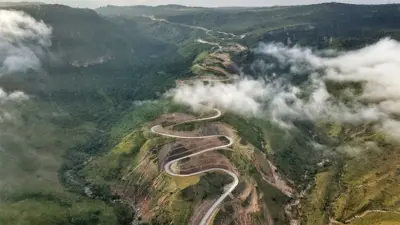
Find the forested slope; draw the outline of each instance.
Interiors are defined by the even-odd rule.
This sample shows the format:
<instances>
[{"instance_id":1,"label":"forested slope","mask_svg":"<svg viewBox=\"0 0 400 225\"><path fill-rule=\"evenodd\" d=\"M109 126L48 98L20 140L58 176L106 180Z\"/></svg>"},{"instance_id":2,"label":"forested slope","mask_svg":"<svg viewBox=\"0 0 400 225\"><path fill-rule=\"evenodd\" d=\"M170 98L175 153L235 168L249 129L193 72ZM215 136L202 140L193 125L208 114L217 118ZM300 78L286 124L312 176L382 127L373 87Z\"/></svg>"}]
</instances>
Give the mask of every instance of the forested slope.
<instances>
[{"instance_id":1,"label":"forested slope","mask_svg":"<svg viewBox=\"0 0 400 225\"><path fill-rule=\"evenodd\" d=\"M289 46L302 45L317 49L332 48L342 50L357 49L386 36L399 40L398 5L366 6L330 3L305 6L254 8L207 8L172 5L153 7L144 6L124 7L107 6L96 10L78 9L60 5L0 5L1 9L20 10L52 27L51 45L43 56L41 69L2 75L0 85L7 93L18 90L27 94L30 100L13 105L2 105L2 109L12 113L14 120L3 122L0 131L0 166L0 224L129 224L134 220L139 224L161 224L165 223L186 224L194 204L221 187L217 176L202 179L199 186L192 188L179 188L173 180L158 171L155 154L147 154L152 149L156 149L164 141L149 134L146 123L165 113L180 112L189 113L188 109L164 99L158 100L178 80L200 75L216 75L223 66L221 62L210 58L210 53L235 41L248 46L250 50L229 54L235 65L231 71L244 73L255 78L266 75L253 63L259 60L275 60L250 51L260 41L285 43ZM260 206L263 210L250 217L259 224L264 224L269 215L278 224L287 224L290 219L283 208L293 201L264 182L253 160L264 155L276 165L278 170L291 180L299 193L304 190L305 195L300 199L302 208L293 210L292 215L306 224L321 225L330 221L366 224L370 221L398 221L398 214L385 212L399 210L398 165L399 160L398 147L384 134L372 131L372 126L330 123L326 121L295 121L296 131L288 132L270 121L245 118L227 112L220 121L233 126L241 138L240 152L229 156L239 167L242 174L256 184L259 196L265 204ZM361 158L341 153L341 146L348 145L362 146L372 140L383 152L368 149ZM144 159L149 161L149 173L144 169L136 173L128 173ZM134 215L137 202L150 213L141 218ZM315 140L333 150L327 155L311 143ZM304 77L287 75L290 82L302 84ZM217 69L212 70L202 67L203 60L210 60ZM287 73L290 68L277 67L269 73ZM373 212L358 220L351 219L369 210L382 210ZM217 220L236 210L228 207ZM334 84L329 87L336 93L341 93L341 88ZM148 206L157 206L161 210L154 212ZM164 204L163 194L171 204ZM351 88L361 88L358 83Z\"/></svg>"}]
</instances>

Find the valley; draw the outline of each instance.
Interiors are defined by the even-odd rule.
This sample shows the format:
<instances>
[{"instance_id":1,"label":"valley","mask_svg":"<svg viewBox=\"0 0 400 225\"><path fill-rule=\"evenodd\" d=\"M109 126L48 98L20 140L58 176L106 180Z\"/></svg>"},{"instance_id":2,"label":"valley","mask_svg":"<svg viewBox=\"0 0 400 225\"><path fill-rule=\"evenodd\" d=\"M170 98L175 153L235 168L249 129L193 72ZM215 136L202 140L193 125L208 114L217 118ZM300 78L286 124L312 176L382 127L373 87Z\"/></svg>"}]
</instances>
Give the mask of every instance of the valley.
<instances>
[{"instance_id":1,"label":"valley","mask_svg":"<svg viewBox=\"0 0 400 225\"><path fill-rule=\"evenodd\" d=\"M40 66L12 71L5 70L5 59L0 70L0 167L0 225L52 225L56 224L87 225L186 225L236 224L251 225L328 225L339 224L362 225L395 225L399 221L400 201L399 173L400 155L397 139L397 80L395 76L399 34L397 5L357 5L333 3L300 6L248 8L207 8L172 5L158 6L108 6L92 10L61 5L20 3L16 4L0 4L0 13L11 11L41 28L46 34L14 40L11 31L5 40L0 32L0 46L26 47L39 61ZM13 51L2 51L0 57L8 58L5 54Z\"/></svg>"}]
</instances>

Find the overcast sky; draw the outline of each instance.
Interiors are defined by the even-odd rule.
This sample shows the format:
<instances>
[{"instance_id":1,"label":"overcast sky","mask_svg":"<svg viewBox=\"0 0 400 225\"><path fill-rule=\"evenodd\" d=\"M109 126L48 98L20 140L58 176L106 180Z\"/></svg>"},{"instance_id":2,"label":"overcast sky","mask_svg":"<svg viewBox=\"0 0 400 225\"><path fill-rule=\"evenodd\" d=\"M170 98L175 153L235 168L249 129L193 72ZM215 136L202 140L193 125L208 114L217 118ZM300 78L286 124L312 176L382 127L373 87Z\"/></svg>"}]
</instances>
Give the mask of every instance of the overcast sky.
<instances>
[{"instance_id":1,"label":"overcast sky","mask_svg":"<svg viewBox=\"0 0 400 225\"><path fill-rule=\"evenodd\" d=\"M139 4L148 5L176 4L195 6L207 6L211 7L228 6L261 6L284 5L313 4L318 3L327 2L331 2L334 0L36 0L41 2L50 3L55 3L64 4L76 7L88 7L93 8L108 4L115 5L141 5ZM341 0L337 2L340 2L358 4L377 4L396 3L400 3L400 0ZM0 0L0 2L18 2L22 0Z\"/></svg>"}]
</instances>

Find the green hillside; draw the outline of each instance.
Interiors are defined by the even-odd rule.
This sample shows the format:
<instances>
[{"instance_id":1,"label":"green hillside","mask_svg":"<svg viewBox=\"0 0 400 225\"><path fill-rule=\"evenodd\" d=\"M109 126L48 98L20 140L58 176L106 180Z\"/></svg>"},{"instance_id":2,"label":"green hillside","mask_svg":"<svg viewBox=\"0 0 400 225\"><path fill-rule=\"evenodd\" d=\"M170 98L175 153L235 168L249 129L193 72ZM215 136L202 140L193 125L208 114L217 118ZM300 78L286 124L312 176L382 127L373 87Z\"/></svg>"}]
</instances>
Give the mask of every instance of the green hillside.
<instances>
[{"instance_id":1,"label":"green hillside","mask_svg":"<svg viewBox=\"0 0 400 225\"><path fill-rule=\"evenodd\" d=\"M7 92L19 90L29 95L29 100L13 103L0 101L0 225L94 225L163 224L186 225L197 206L206 198L217 196L228 178L215 174L185 179L172 178L160 170L156 153L163 144L173 141L150 133L148 124L164 114L179 112L194 116L199 116L186 107L175 103L163 95L176 81L205 76L220 78L226 73L243 73L256 78L260 76L252 66L261 57L250 50L260 42L282 42L290 46L302 45L320 49L331 48L341 50L357 49L387 36L400 41L399 5L356 5L332 3L298 6L251 8L232 7L222 8L187 7L178 5L117 7L107 6L94 10L47 4L0 4L0 9L22 11L52 27L52 45L41 58L42 69L0 76L0 87ZM287 225L292 218L309 225L340 224L397 225L399 220L400 203L399 174L400 157L398 144L389 139L387 134L375 131L372 124L342 124L324 121L315 122L302 120L294 121L295 130L286 130L270 120L241 117L232 113L226 113L217 121L231 127L238 139L233 153L222 153L238 169L242 181L233 196L244 196L243 200L229 199L215 217L215 224L247 224L264 225L273 220L275 225ZM275 172L297 193L290 197L265 180ZM348 146L364 149L362 157L350 156L346 151ZM341 84L329 84L327 88L340 96ZM219 48L229 60L228 66L224 60L213 55ZM206 125L193 123L176 129L189 130ZM244 45L248 50L230 50L235 42ZM292 77L290 81L305 85L301 77ZM326 147L326 152L315 146L316 141ZM277 73L289 71L282 67L272 71ZM379 151L369 145L373 141ZM364 88L358 82L354 88ZM9 113L11 120L3 120Z\"/></svg>"}]
</instances>

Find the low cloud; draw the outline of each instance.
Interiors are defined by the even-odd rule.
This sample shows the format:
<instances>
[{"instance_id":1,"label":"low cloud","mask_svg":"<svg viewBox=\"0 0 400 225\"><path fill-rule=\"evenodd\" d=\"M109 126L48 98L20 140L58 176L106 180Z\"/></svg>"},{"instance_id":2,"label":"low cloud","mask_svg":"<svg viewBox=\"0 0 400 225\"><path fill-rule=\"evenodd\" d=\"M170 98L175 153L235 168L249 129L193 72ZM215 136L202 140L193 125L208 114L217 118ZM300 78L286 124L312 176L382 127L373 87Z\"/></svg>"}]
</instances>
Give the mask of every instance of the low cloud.
<instances>
[{"instance_id":1,"label":"low cloud","mask_svg":"<svg viewBox=\"0 0 400 225\"><path fill-rule=\"evenodd\" d=\"M24 72L30 69L35 70L39 70L41 66L40 58L46 54L46 49L51 46L51 37L52 29L43 23L34 19L25 13L17 11L4 10L0 10L0 76L17 72ZM30 97L21 91L17 91L9 92L0 87L0 151L7 153L8 149L2 145L10 141L10 137L19 139L20 133L14 131L19 127L21 111L19 105ZM24 142L22 140L18 140L18 145Z\"/></svg>"},{"instance_id":2,"label":"low cloud","mask_svg":"<svg viewBox=\"0 0 400 225\"><path fill-rule=\"evenodd\" d=\"M306 82L307 86L311 93L309 98L303 99L293 99L294 103L303 102L302 107L304 111L309 112L314 117L330 117L336 121L355 122L384 120L395 114L400 114L400 77L397 75L400 70L400 43L389 38L385 38L374 44L359 50L344 52L323 51L315 52L308 48L296 47L291 48L280 44L261 44L256 52L260 54L265 54L276 58L281 65L289 66L291 74L311 74ZM357 83L361 84L360 88L361 93L357 94L350 88L341 90L341 95L347 95L349 102L345 102L328 92L327 88L328 82L333 82L344 87L348 83ZM314 110L315 107L321 110Z\"/></svg>"},{"instance_id":3,"label":"low cloud","mask_svg":"<svg viewBox=\"0 0 400 225\"><path fill-rule=\"evenodd\" d=\"M28 95L20 91L10 92L12 93L7 93L2 89L0 87L0 103L6 103L11 101L15 102L19 102L30 99L29 98Z\"/></svg>"},{"instance_id":4,"label":"low cloud","mask_svg":"<svg viewBox=\"0 0 400 225\"><path fill-rule=\"evenodd\" d=\"M44 56L47 50L51 45L51 39L52 29L41 21L38 21L25 13L20 11L0 10L0 76L3 75L18 72L24 72L30 69L35 70L39 70L41 66L40 58ZM3 123L3 127L0 131L4 129L4 123L15 119L15 114L18 113L17 104L30 98L23 91L6 92L0 86L0 123Z\"/></svg>"},{"instance_id":5,"label":"low cloud","mask_svg":"<svg viewBox=\"0 0 400 225\"><path fill-rule=\"evenodd\" d=\"M5 92L4 90L0 88L0 124L6 122L13 122L15 119L14 114L18 114L18 110L16 107L16 105L29 99L29 96L24 93L20 91L17 91L9 93ZM4 130L0 129L0 132Z\"/></svg>"},{"instance_id":6,"label":"low cloud","mask_svg":"<svg viewBox=\"0 0 400 225\"><path fill-rule=\"evenodd\" d=\"M51 46L51 39L52 29L41 21L38 21L25 13L20 11L0 10L0 75L17 72L23 72L29 69L38 70L41 66L40 58L46 53L46 49Z\"/></svg>"},{"instance_id":7,"label":"low cloud","mask_svg":"<svg viewBox=\"0 0 400 225\"><path fill-rule=\"evenodd\" d=\"M261 102L268 94L269 89L266 87L266 83L261 80L255 80L243 78L231 84L215 83L205 85L201 82L197 82L192 86L184 85L174 89L167 93L167 96L172 97L174 101L191 106L195 110L201 110L205 104L210 107L217 107L225 110L229 110L245 116L258 116L261 112Z\"/></svg>"},{"instance_id":8,"label":"low cloud","mask_svg":"<svg viewBox=\"0 0 400 225\"><path fill-rule=\"evenodd\" d=\"M200 82L190 86L183 85L176 88L167 93L174 101L191 106L196 110L204 104L221 108L244 116L270 119L285 127L291 126L291 121L300 119L334 121L345 123L358 123L373 122L377 124L377 128L400 138L400 129L397 129L398 121L392 118L400 114L400 77L398 73L400 69L400 43L387 37L374 44L358 50L345 52L339 52L331 50L318 51L308 48L296 46L290 47L278 43L261 44L254 50L255 54L262 55L274 60L268 61L256 60L252 68L257 68L258 75L262 72L265 76L259 80L250 79L244 76L229 84L204 84ZM304 81L296 85L284 79L285 75L304 77ZM273 74L274 68L287 68L288 74ZM342 89L333 91L328 88L332 83ZM354 87L355 83L360 85Z\"/></svg>"}]
</instances>

